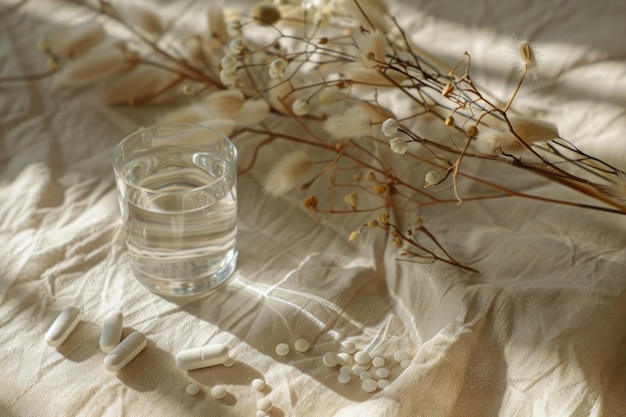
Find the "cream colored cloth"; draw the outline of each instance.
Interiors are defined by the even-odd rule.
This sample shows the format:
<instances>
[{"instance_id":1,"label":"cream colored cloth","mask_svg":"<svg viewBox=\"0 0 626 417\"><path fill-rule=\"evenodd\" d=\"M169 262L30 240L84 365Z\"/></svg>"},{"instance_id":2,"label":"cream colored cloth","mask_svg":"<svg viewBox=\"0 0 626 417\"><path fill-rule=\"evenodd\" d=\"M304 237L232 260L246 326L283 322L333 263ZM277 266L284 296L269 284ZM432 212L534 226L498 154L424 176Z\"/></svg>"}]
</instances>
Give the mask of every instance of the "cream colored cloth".
<instances>
[{"instance_id":1,"label":"cream colored cloth","mask_svg":"<svg viewBox=\"0 0 626 417\"><path fill-rule=\"evenodd\" d=\"M165 108L155 105L144 109L106 108L93 90L49 92L49 78L29 83L0 83L0 377L0 415L7 417L42 416L250 416L256 413L256 401L267 396L274 404L270 416L504 416L626 416L626 217L529 201L505 199L435 207L420 212L448 250L480 271L477 275L444 265L423 265L395 261L394 250L380 233L367 233L359 243L347 243L347 236L366 219L362 217L337 217L321 224L311 218L302 204L304 192L271 199L260 186L274 153L262 150L255 170L239 177L239 267L228 285L198 301L177 304L152 294L134 280L129 271L111 165L111 150L123 136L163 114ZM562 136L626 169L626 100L625 3L610 0L557 2L479 1L442 0L392 3L392 9L420 46L454 64L466 50L472 54L476 78L488 89L505 97L514 83L516 71L505 48L514 35L530 38L541 49L542 71L536 81L528 82L518 100L518 111L546 111L545 116L559 126ZM88 16L78 5L45 1L0 1L1 77L42 72L46 59L34 48L39 37L66 21L76 22ZM383 355L391 372L389 388L367 394L356 377L348 385L337 382L338 370L324 366L322 356L350 339L361 349ZM106 371L98 341L104 315L115 308L125 313L125 335L136 329L149 337L146 349L118 374ZM184 372L175 367L174 354L180 350L216 342L228 344L235 365ZM43 335L60 311L69 304L81 307L84 319L59 349L47 346ZM170 15L201 18L208 4L175 2L161 9ZM392 357L399 348L410 351L410 363L405 370ZM244 163L259 138L238 141ZM215 400L207 392L220 383L229 391L225 399ZM312 348L303 354L294 351L293 344L299 337L309 340ZM203 386L199 396L186 395L185 387L194 380ZM293 347L286 357L276 356L274 347L283 341ZM264 378L268 386L261 393L250 387L253 378ZM563 193L557 187L538 190L555 197Z\"/></svg>"}]
</instances>

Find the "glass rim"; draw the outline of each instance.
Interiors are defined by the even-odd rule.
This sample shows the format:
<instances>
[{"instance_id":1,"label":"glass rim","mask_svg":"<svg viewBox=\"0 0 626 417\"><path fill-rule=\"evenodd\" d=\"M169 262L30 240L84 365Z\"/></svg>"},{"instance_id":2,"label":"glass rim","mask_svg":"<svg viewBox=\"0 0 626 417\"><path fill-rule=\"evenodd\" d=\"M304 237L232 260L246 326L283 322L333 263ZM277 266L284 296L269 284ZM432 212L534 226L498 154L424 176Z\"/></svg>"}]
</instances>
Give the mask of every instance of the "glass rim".
<instances>
[{"instance_id":1,"label":"glass rim","mask_svg":"<svg viewBox=\"0 0 626 417\"><path fill-rule=\"evenodd\" d=\"M114 148L112 154L112 164L115 176L131 188L142 191L155 194L172 195L198 192L211 186L229 176L237 166L238 156L238 151L233 141L226 135L218 130L202 124L196 123L179 123L173 122L171 123L158 123L143 127L136 131L125 136ZM134 184L121 174L115 161L116 156L124 143L126 143L133 137L143 132L151 130L156 130L162 127L168 127L172 127L176 126L181 127L188 127L199 128L210 131L223 139L228 146L233 150L233 159L225 173L212 181L200 186L191 189L174 191L155 190Z\"/></svg>"}]
</instances>

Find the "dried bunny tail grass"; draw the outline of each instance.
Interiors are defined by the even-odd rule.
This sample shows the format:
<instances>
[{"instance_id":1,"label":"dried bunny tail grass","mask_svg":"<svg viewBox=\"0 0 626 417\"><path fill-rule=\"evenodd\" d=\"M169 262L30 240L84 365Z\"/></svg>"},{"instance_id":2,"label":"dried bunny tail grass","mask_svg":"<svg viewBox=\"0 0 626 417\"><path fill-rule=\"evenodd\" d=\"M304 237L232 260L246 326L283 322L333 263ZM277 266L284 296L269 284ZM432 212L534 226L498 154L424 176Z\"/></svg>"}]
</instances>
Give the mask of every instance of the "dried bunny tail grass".
<instances>
[{"instance_id":1,"label":"dried bunny tail grass","mask_svg":"<svg viewBox=\"0 0 626 417\"><path fill-rule=\"evenodd\" d=\"M210 33L212 38L216 38L223 42L223 43L227 42L229 38L226 21L224 13L223 8L217 5L213 4L209 6L208 13L208 24Z\"/></svg>"},{"instance_id":2,"label":"dried bunny tail grass","mask_svg":"<svg viewBox=\"0 0 626 417\"><path fill-rule=\"evenodd\" d=\"M167 113L160 119L159 123L198 123L210 119L211 115L204 103L192 103L192 104L182 107L176 109Z\"/></svg>"},{"instance_id":3,"label":"dried bunny tail grass","mask_svg":"<svg viewBox=\"0 0 626 417\"><path fill-rule=\"evenodd\" d=\"M387 41L385 34L376 29L356 36L355 39L356 46L359 51L359 57L364 66L368 68L373 68L381 64L379 62L384 62L386 57Z\"/></svg>"},{"instance_id":4,"label":"dried bunny tail grass","mask_svg":"<svg viewBox=\"0 0 626 417\"><path fill-rule=\"evenodd\" d=\"M107 35L101 24L90 21L81 24L61 29L50 35L47 41L48 46L51 52L70 57L77 57L85 54L98 44L104 41Z\"/></svg>"},{"instance_id":5,"label":"dried bunny tail grass","mask_svg":"<svg viewBox=\"0 0 626 417\"><path fill-rule=\"evenodd\" d=\"M264 186L266 192L274 196L284 195L304 180L312 167L312 162L307 154L303 151L295 151L288 154L273 166L269 173Z\"/></svg>"},{"instance_id":6,"label":"dried bunny tail grass","mask_svg":"<svg viewBox=\"0 0 626 417\"><path fill-rule=\"evenodd\" d=\"M69 63L57 73L56 73L51 86L54 90L60 87L78 87L98 80L114 73L122 69L126 61L125 52L114 45L109 45L106 47L101 47L94 49L88 53Z\"/></svg>"},{"instance_id":7,"label":"dried bunny tail grass","mask_svg":"<svg viewBox=\"0 0 626 417\"><path fill-rule=\"evenodd\" d=\"M245 102L245 97L241 90L235 89L226 89L228 90L223 90L212 93L206 97L205 102L208 111L218 117L233 118L241 110Z\"/></svg>"},{"instance_id":8,"label":"dried bunny tail grass","mask_svg":"<svg viewBox=\"0 0 626 417\"><path fill-rule=\"evenodd\" d=\"M337 0L337 6L345 16L352 16L356 18L361 26L367 29L377 29L386 32L389 26L389 21L385 19L389 12L389 8L386 0Z\"/></svg>"},{"instance_id":9,"label":"dried bunny tail grass","mask_svg":"<svg viewBox=\"0 0 626 417\"><path fill-rule=\"evenodd\" d=\"M153 5L145 1L138 2L136 1L119 0L112 3L112 4L119 17L125 22L146 32L152 34L158 34L162 32L165 26L163 21L156 10Z\"/></svg>"},{"instance_id":10,"label":"dried bunny tail grass","mask_svg":"<svg viewBox=\"0 0 626 417\"><path fill-rule=\"evenodd\" d=\"M597 188L603 193L621 203L626 203L626 173L618 170L613 177L607 180L611 183L608 185L601 185Z\"/></svg>"},{"instance_id":11,"label":"dried bunny tail grass","mask_svg":"<svg viewBox=\"0 0 626 417\"><path fill-rule=\"evenodd\" d=\"M237 127L248 127L262 122L267 119L270 113L269 103L262 99L252 99L245 102L238 113L234 118L234 122Z\"/></svg>"},{"instance_id":12,"label":"dried bunny tail grass","mask_svg":"<svg viewBox=\"0 0 626 417\"><path fill-rule=\"evenodd\" d=\"M523 140L528 145L538 142L544 142L555 139L559 136L557 127L552 123L529 117L512 116L508 118L514 131L507 129L494 127L482 129L476 138L475 143L479 151L488 154L501 154L517 156L523 152L526 148L517 136Z\"/></svg>"},{"instance_id":13,"label":"dried bunny tail grass","mask_svg":"<svg viewBox=\"0 0 626 417\"><path fill-rule=\"evenodd\" d=\"M165 86L174 79L174 74L152 66L139 66L125 75L124 77L108 86L105 90L103 96L103 101L108 105L112 105L127 104L139 98L148 97Z\"/></svg>"},{"instance_id":14,"label":"dried bunny tail grass","mask_svg":"<svg viewBox=\"0 0 626 417\"><path fill-rule=\"evenodd\" d=\"M330 116L324 123L323 127L331 136L338 140L351 139L360 139L364 137L368 137L370 134L372 122L369 114L355 106L348 109L342 114Z\"/></svg>"},{"instance_id":15,"label":"dried bunny tail grass","mask_svg":"<svg viewBox=\"0 0 626 417\"><path fill-rule=\"evenodd\" d=\"M392 70L387 70L384 74L373 68L365 68L362 64L354 62L346 65L340 70L346 80L350 81L352 85L357 85L361 84L367 88L376 87L396 87L408 79L406 75L400 72Z\"/></svg>"}]
</instances>

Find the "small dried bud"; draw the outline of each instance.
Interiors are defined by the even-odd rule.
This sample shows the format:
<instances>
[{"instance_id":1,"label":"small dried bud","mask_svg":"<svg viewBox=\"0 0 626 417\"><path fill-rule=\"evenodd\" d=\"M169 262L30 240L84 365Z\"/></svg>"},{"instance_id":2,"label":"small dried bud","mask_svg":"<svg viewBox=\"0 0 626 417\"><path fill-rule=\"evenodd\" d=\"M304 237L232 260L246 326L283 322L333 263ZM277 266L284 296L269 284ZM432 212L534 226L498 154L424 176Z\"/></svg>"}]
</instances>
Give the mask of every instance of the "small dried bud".
<instances>
[{"instance_id":1,"label":"small dried bud","mask_svg":"<svg viewBox=\"0 0 626 417\"><path fill-rule=\"evenodd\" d=\"M440 179L441 173L436 171L430 171L426 174L425 178L425 182L424 186L425 188L430 186L437 185L440 181Z\"/></svg>"},{"instance_id":2,"label":"small dried bud","mask_svg":"<svg viewBox=\"0 0 626 417\"><path fill-rule=\"evenodd\" d=\"M344 202L350 207L354 210L356 210L358 205L359 196L355 192L347 194L344 198Z\"/></svg>"},{"instance_id":3,"label":"small dried bud","mask_svg":"<svg viewBox=\"0 0 626 417\"><path fill-rule=\"evenodd\" d=\"M471 125L467 132L467 137L470 139L472 139L478 135L478 129L476 125Z\"/></svg>"},{"instance_id":4,"label":"small dried bud","mask_svg":"<svg viewBox=\"0 0 626 417\"><path fill-rule=\"evenodd\" d=\"M310 196L305 199L304 204L305 207L310 209L314 211L317 209L318 203L319 202L317 197L313 196Z\"/></svg>"},{"instance_id":5,"label":"small dried bud","mask_svg":"<svg viewBox=\"0 0 626 417\"><path fill-rule=\"evenodd\" d=\"M267 25L272 25L279 21L281 17L280 10L276 6L272 4L262 3L257 3L253 8L251 13L254 18L261 23Z\"/></svg>"},{"instance_id":6,"label":"small dried bud","mask_svg":"<svg viewBox=\"0 0 626 417\"><path fill-rule=\"evenodd\" d=\"M235 55L239 55L243 52L245 48L245 44L242 38L234 38L229 44L229 52Z\"/></svg>"},{"instance_id":7,"label":"small dried bud","mask_svg":"<svg viewBox=\"0 0 626 417\"><path fill-rule=\"evenodd\" d=\"M370 170L365 173L364 178L369 181L376 181L376 178L374 172Z\"/></svg>"},{"instance_id":8,"label":"small dried bud","mask_svg":"<svg viewBox=\"0 0 626 417\"><path fill-rule=\"evenodd\" d=\"M361 181L362 179L362 177L360 173L355 173L353 176L353 180L357 182Z\"/></svg>"},{"instance_id":9,"label":"small dried bud","mask_svg":"<svg viewBox=\"0 0 626 417\"><path fill-rule=\"evenodd\" d=\"M414 219L414 222L416 226L416 228L421 228L423 225L423 219L419 216Z\"/></svg>"},{"instance_id":10,"label":"small dried bud","mask_svg":"<svg viewBox=\"0 0 626 417\"><path fill-rule=\"evenodd\" d=\"M400 137L396 137L389 140L389 143L392 151L398 154L404 154L407 152L408 148L406 141L402 138Z\"/></svg>"},{"instance_id":11,"label":"small dried bud","mask_svg":"<svg viewBox=\"0 0 626 417\"><path fill-rule=\"evenodd\" d=\"M237 74L236 72L228 71L222 69L219 74L220 80L224 86L228 87L233 86L236 84L237 80Z\"/></svg>"},{"instance_id":12,"label":"small dried bud","mask_svg":"<svg viewBox=\"0 0 626 417\"><path fill-rule=\"evenodd\" d=\"M360 231L355 231L351 232L348 238L348 241L351 242L358 240L360 236Z\"/></svg>"},{"instance_id":13,"label":"small dried bud","mask_svg":"<svg viewBox=\"0 0 626 417\"><path fill-rule=\"evenodd\" d=\"M378 184L374 186L374 191L378 194L382 194L386 193L388 189L387 186L380 184Z\"/></svg>"},{"instance_id":14,"label":"small dried bud","mask_svg":"<svg viewBox=\"0 0 626 417\"><path fill-rule=\"evenodd\" d=\"M443 88L442 92L442 96L447 98L450 94L453 91L454 87L452 83L447 83L445 87Z\"/></svg>"},{"instance_id":15,"label":"small dried bud","mask_svg":"<svg viewBox=\"0 0 626 417\"><path fill-rule=\"evenodd\" d=\"M388 225L390 220L390 217L388 213L386 211L378 216L378 222L383 225Z\"/></svg>"},{"instance_id":16,"label":"small dried bud","mask_svg":"<svg viewBox=\"0 0 626 417\"><path fill-rule=\"evenodd\" d=\"M270 63L268 71L270 78L277 80L279 80L283 78L285 70L288 64L288 62L282 58L277 58Z\"/></svg>"},{"instance_id":17,"label":"small dried bud","mask_svg":"<svg viewBox=\"0 0 626 417\"><path fill-rule=\"evenodd\" d=\"M294 101L292 105L292 109L293 113L297 116L303 116L307 115L310 111L310 107L307 101L303 99L299 98Z\"/></svg>"},{"instance_id":18,"label":"small dried bud","mask_svg":"<svg viewBox=\"0 0 626 417\"><path fill-rule=\"evenodd\" d=\"M449 116L445 119L444 124L448 127L453 127L454 125L455 120L454 120L453 116Z\"/></svg>"},{"instance_id":19,"label":"small dried bud","mask_svg":"<svg viewBox=\"0 0 626 417\"><path fill-rule=\"evenodd\" d=\"M53 56L51 56L47 59L46 64L46 66L48 70L53 71L57 70L59 68L60 64L59 59Z\"/></svg>"},{"instance_id":20,"label":"small dried bud","mask_svg":"<svg viewBox=\"0 0 626 417\"><path fill-rule=\"evenodd\" d=\"M234 38L236 37L240 37L242 34L242 28L241 23L238 19L234 21L228 22L227 27L226 25L227 32L229 36Z\"/></svg>"},{"instance_id":21,"label":"small dried bud","mask_svg":"<svg viewBox=\"0 0 626 417\"><path fill-rule=\"evenodd\" d=\"M318 44L323 45L327 44L328 42L328 38L326 37L322 37L318 42Z\"/></svg>"},{"instance_id":22,"label":"small dried bud","mask_svg":"<svg viewBox=\"0 0 626 417\"><path fill-rule=\"evenodd\" d=\"M402 242L400 238L394 238L393 242L395 247L398 248L400 248L402 246Z\"/></svg>"},{"instance_id":23,"label":"small dried bud","mask_svg":"<svg viewBox=\"0 0 626 417\"><path fill-rule=\"evenodd\" d=\"M220 62L221 64L221 69L226 71L229 72L234 72L237 70L237 66L238 62L237 58L233 55L228 54L223 57Z\"/></svg>"},{"instance_id":24,"label":"small dried bud","mask_svg":"<svg viewBox=\"0 0 626 417\"><path fill-rule=\"evenodd\" d=\"M367 224L368 227L371 228L375 228L379 226L379 224L377 220L370 220Z\"/></svg>"},{"instance_id":25,"label":"small dried bud","mask_svg":"<svg viewBox=\"0 0 626 417\"><path fill-rule=\"evenodd\" d=\"M382 124L382 131L385 136L389 137L397 133L398 129L398 124L396 120L392 118L387 118Z\"/></svg>"}]
</instances>

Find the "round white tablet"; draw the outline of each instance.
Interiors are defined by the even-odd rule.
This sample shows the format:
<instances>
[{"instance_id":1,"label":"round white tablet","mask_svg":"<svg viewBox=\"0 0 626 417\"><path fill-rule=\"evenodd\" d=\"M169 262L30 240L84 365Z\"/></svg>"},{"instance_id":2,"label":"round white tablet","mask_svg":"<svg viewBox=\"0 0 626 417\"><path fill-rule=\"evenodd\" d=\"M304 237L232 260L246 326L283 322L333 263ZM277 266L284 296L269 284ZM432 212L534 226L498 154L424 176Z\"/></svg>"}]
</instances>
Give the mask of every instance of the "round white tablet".
<instances>
[{"instance_id":1,"label":"round white tablet","mask_svg":"<svg viewBox=\"0 0 626 417\"><path fill-rule=\"evenodd\" d=\"M353 372L352 367L347 365L340 367L340 373L342 374L351 375Z\"/></svg>"},{"instance_id":2,"label":"round white tablet","mask_svg":"<svg viewBox=\"0 0 626 417\"><path fill-rule=\"evenodd\" d=\"M338 363L337 355L333 352L327 352L323 357L323 361L326 366L331 367L335 367Z\"/></svg>"},{"instance_id":3,"label":"round white tablet","mask_svg":"<svg viewBox=\"0 0 626 417\"><path fill-rule=\"evenodd\" d=\"M375 375L379 378L383 378L383 379L388 377L390 373L388 369L384 368L378 368L377 370L376 368Z\"/></svg>"},{"instance_id":4,"label":"round white tablet","mask_svg":"<svg viewBox=\"0 0 626 417\"><path fill-rule=\"evenodd\" d=\"M304 339L298 339L297 341L296 339L294 346L296 351L301 352L305 352L309 349L310 345L308 341Z\"/></svg>"},{"instance_id":5,"label":"round white tablet","mask_svg":"<svg viewBox=\"0 0 626 417\"><path fill-rule=\"evenodd\" d=\"M341 343L341 348L343 352L349 353L351 354L355 352L356 350L356 345L354 342L350 341L344 341L342 342Z\"/></svg>"},{"instance_id":6,"label":"round white tablet","mask_svg":"<svg viewBox=\"0 0 626 417\"><path fill-rule=\"evenodd\" d=\"M251 384L253 388L259 391L263 390L265 388L266 384L264 380L259 378L255 378L257 379L253 379Z\"/></svg>"},{"instance_id":7,"label":"round white tablet","mask_svg":"<svg viewBox=\"0 0 626 417\"><path fill-rule=\"evenodd\" d=\"M288 345L285 343L280 343L276 346L275 350L276 354L280 356L286 356L289 352L290 350L289 345Z\"/></svg>"},{"instance_id":8,"label":"round white tablet","mask_svg":"<svg viewBox=\"0 0 626 417\"><path fill-rule=\"evenodd\" d=\"M267 412L268 411L272 408L272 401L268 398L261 398L257 403L257 409L260 410Z\"/></svg>"},{"instance_id":9,"label":"round white tablet","mask_svg":"<svg viewBox=\"0 0 626 417\"><path fill-rule=\"evenodd\" d=\"M222 385L217 385L211 388L211 396L216 399L221 399L225 397L227 392L226 391L225 387Z\"/></svg>"},{"instance_id":10,"label":"round white tablet","mask_svg":"<svg viewBox=\"0 0 626 417\"><path fill-rule=\"evenodd\" d=\"M385 365L385 361L383 357L377 356L372 359L372 365L377 368L383 367Z\"/></svg>"},{"instance_id":11,"label":"round white tablet","mask_svg":"<svg viewBox=\"0 0 626 417\"><path fill-rule=\"evenodd\" d=\"M383 389L384 389L390 385L390 382L386 379L382 378L377 381L378 388Z\"/></svg>"},{"instance_id":12,"label":"round white tablet","mask_svg":"<svg viewBox=\"0 0 626 417\"><path fill-rule=\"evenodd\" d=\"M187 394L193 396L198 394L200 390L200 386L199 385L195 383L190 383L192 384L187 385L186 390Z\"/></svg>"},{"instance_id":13,"label":"round white tablet","mask_svg":"<svg viewBox=\"0 0 626 417\"><path fill-rule=\"evenodd\" d=\"M363 381L368 379L372 379L372 377L371 373L367 371L363 371L359 376L359 378Z\"/></svg>"},{"instance_id":14,"label":"round white tablet","mask_svg":"<svg viewBox=\"0 0 626 417\"><path fill-rule=\"evenodd\" d=\"M337 360L339 365L344 366L351 366L353 362L353 359L351 355L347 353L343 352L336 354Z\"/></svg>"},{"instance_id":15,"label":"round white tablet","mask_svg":"<svg viewBox=\"0 0 626 417\"><path fill-rule=\"evenodd\" d=\"M409 356L407 352L403 350L399 350L395 352L394 351L393 357L397 362L401 362L404 360L408 359Z\"/></svg>"},{"instance_id":16,"label":"round white tablet","mask_svg":"<svg viewBox=\"0 0 626 417\"><path fill-rule=\"evenodd\" d=\"M341 373L340 373L337 378L338 378L338 381L343 384L346 384L350 382L351 378L349 374Z\"/></svg>"},{"instance_id":17,"label":"round white tablet","mask_svg":"<svg viewBox=\"0 0 626 417\"><path fill-rule=\"evenodd\" d=\"M363 351L359 351L354 354L354 358L357 363L357 364L362 365L367 363L371 360L371 356L367 352Z\"/></svg>"},{"instance_id":18,"label":"round white tablet","mask_svg":"<svg viewBox=\"0 0 626 417\"><path fill-rule=\"evenodd\" d=\"M400 365L402 369L406 369L410 366L411 362L411 360L409 359L405 359L401 361Z\"/></svg>"},{"instance_id":19,"label":"round white tablet","mask_svg":"<svg viewBox=\"0 0 626 417\"><path fill-rule=\"evenodd\" d=\"M374 392L378 387L377 381L373 379L367 379L362 382L362 388L367 392Z\"/></svg>"}]
</instances>

